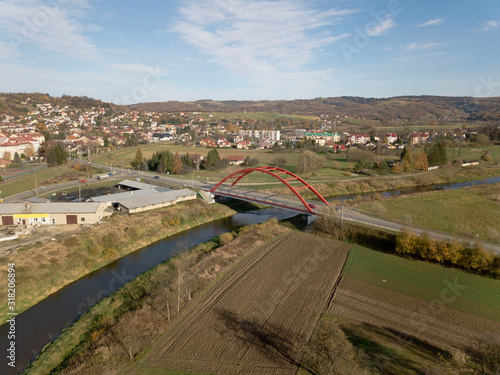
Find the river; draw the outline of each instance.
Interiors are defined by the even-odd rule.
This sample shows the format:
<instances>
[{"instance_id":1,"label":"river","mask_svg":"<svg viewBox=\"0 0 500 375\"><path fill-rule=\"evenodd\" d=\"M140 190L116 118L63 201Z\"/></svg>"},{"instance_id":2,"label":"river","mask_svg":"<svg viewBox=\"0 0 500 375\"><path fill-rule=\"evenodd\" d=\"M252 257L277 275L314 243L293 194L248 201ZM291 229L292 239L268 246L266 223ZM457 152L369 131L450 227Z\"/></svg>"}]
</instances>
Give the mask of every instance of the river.
<instances>
[{"instance_id":1,"label":"river","mask_svg":"<svg viewBox=\"0 0 500 375\"><path fill-rule=\"evenodd\" d=\"M446 183L426 186L412 187L379 192L384 197L393 197L418 193L424 192L444 190L452 190L479 185L500 183L500 176L496 176L485 179L451 183ZM378 192L369 192L371 193L364 193L343 195L335 196L328 198L328 202L339 201L341 202L350 199L354 199L359 196L363 198L369 198Z\"/></svg>"},{"instance_id":2,"label":"river","mask_svg":"<svg viewBox=\"0 0 500 375\"><path fill-rule=\"evenodd\" d=\"M106 297L129 281L146 271L170 258L187 247L191 247L208 240L225 232L232 231L238 227L267 221L270 217L276 217L280 220L295 216L298 214L275 208L268 208L245 213L240 213L228 218L205 224L177 234L132 253L66 286L16 317L15 347L16 351L16 369L7 366L6 354L9 348L7 336L9 327L7 323L0 327L0 374L16 374L24 369L27 364L40 352L43 347L59 335L63 329L69 326L98 301Z\"/></svg>"},{"instance_id":3,"label":"river","mask_svg":"<svg viewBox=\"0 0 500 375\"><path fill-rule=\"evenodd\" d=\"M70 284L16 317L16 359L17 369L7 366L6 354L8 347L8 324L0 326L0 374L15 374L21 371L40 351L47 344L59 335L64 328L70 325L91 306L142 273L175 255L181 250L209 240L214 237L242 226L266 221L273 216L281 220L296 216L296 213L276 208L267 208L243 213L239 213L231 217L202 225L169 237L130 254ZM448 190L484 184L500 183L500 175L488 179L404 189L382 192L382 196L394 196L436 190ZM369 197L375 193L366 193L350 195L339 196L329 199L340 201L354 198L358 196Z\"/></svg>"}]
</instances>

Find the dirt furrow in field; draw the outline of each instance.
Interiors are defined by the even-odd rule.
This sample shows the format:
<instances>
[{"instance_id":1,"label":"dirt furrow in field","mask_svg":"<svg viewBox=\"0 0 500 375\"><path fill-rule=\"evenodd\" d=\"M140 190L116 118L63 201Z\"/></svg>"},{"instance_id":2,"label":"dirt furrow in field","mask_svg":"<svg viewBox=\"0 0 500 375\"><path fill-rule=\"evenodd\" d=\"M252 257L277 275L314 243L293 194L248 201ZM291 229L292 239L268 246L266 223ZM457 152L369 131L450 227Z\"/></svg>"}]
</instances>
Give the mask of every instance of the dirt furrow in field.
<instances>
[{"instance_id":1,"label":"dirt furrow in field","mask_svg":"<svg viewBox=\"0 0 500 375\"><path fill-rule=\"evenodd\" d=\"M347 277L343 277L328 310L332 314L345 317L395 331L399 331L401 337L409 335L439 346L463 348L471 346L479 340L500 339L500 323L478 317L446 307L442 304L431 303L352 279Z\"/></svg>"},{"instance_id":2,"label":"dirt furrow in field","mask_svg":"<svg viewBox=\"0 0 500 375\"><path fill-rule=\"evenodd\" d=\"M243 261L218 282L189 313L158 342L147 358L148 363L155 366L207 372L239 374L294 374L301 360L304 347L310 337L318 319L327 306L330 295L347 257L350 246L304 234L297 233L285 236L258 250Z\"/></svg>"}]
</instances>

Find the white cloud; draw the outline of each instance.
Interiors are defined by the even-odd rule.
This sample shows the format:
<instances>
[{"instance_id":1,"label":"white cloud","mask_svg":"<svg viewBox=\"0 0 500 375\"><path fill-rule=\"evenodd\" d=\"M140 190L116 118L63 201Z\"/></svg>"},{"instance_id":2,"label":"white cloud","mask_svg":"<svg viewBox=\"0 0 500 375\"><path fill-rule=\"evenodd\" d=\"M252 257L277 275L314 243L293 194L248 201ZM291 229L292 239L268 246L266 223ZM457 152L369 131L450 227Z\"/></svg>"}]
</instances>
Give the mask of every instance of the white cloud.
<instances>
[{"instance_id":1,"label":"white cloud","mask_svg":"<svg viewBox=\"0 0 500 375\"><path fill-rule=\"evenodd\" d=\"M5 0L0 2L0 31L7 35L7 39L12 49L21 53L28 50L27 46L31 47L35 46L43 50L75 58L93 58L97 56L97 49L84 34L85 26L80 20L88 10L90 6L87 0L82 0L71 2L56 0L49 2L45 5L35 0Z\"/></svg>"},{"instance_id":2,"label":"white cloud","mask_svg":"<svg viewBox=\"0 0 500 375\"><path fill-rule=\"evenodd\" d=\"M396 26L394 19L390 16L388 17L387 17L383 20L377 25L373 27L366 30L368 36L372 37L379 36L385 33Z\"/></svg>"},{"instance_id":3,"label":"white cloud","mask_svg":"<svg viewBox=\"0 0 500 375\"><path fill-rule=\"evenodd\" d=\"M444 20L442 19L431 19L433 20L429 20L417 26L418 27L424 27L435 26L440 25L444 23Z\"/></svg>"},{"instance_id":4,"label":"white cloud","mask_svg":"<svg viewBox=\"0 0 500 375\"><path fill-rule=\"evenodd\" d=\"M497 29L500 25L500 21L494 20L486 20L488 21L484 21L483 24L484 25L482 29L484 31L489 31Z\"/></svg>"},{"instance_id":5,"label":"white cloud","mask_svg":"<svg viewBox=\"0 0 500 375\"><path fill-rule=\"evenodd\" d=\"M418 43L414 42L405 47L406 50L409 51L421 50L432 49L437 47L441 45L438 43L431 43L433 42L425 43Z\"/></svg>"},{"instance_id":6,"label":"white cloud","mask_svg":"<svg viewBox=\"0 0 500 375\"><path fill-rule=\"evenodd\" d=\"M211 61L251 82L254 90L280 90L280 96L283 96L283 88L301 90L308 90L323 86L327 71L306 71L305 65L313 60L317 51L329 47L351 34L334 35L320 28L335 24L345 17L357 11L332 9L323 11L309 9L292 1L239 1L215 0L193 1L189 0L184 2L180 10L182 20L175 25L175 31L181 34L182 38L205 54L211 56Z\"/></svg>"},{"instance_id":7,"label":"white cloud","mask_svg":"<svg viewBox=\"0 0 500 375\"><path fill-rule=\"evenodd\" d=\"M17 56L18 54L11 44L3 41L0 41L0 59L8 59Z\"/></svg>"},{"instance_id":8,"label":"white cloud","mask_svg":"<svg viewBox=\"0 0 500 375\"><path fill-rule=\"evenodd\" d=\"M168 75L168 70L159 67L141 64L127 63L125 64L109 64L109 66L112 70L116 72L136 75L147 74L153 70L158 72L158 74L164 75Z\"/></svg>"}]
</instances>

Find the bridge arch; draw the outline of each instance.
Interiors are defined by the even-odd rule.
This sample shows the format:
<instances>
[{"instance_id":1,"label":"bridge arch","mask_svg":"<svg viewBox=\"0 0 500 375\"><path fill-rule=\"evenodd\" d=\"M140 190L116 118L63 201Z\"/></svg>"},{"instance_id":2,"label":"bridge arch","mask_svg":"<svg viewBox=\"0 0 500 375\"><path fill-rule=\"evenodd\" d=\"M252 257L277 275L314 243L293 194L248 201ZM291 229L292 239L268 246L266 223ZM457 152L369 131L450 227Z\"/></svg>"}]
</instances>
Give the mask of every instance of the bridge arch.
<instances>
[{"instance_id":1,"label":"bridge arch","mask_svg":"<svg viewBox=\"0 0 500 375\"><path fill-rule=\"evenodd\" d=\"M330 205L311 185L301 178L289 171L278 167L267 166L263 167L251 168L242 169L227 176L223 179L215 186L210 191L216 195L218 189L222 184L231 179L236 179L230 186L235 186L242 178L251 173L256 172L264 173L272 176L284 184L302 203L308 212L314 213L313 209L309 205L298 191L303 189L307 189L317 196L320 200L328 206ZM302 185L298 187L292 186L288 181L299 181ZM280 175L285 175L285 179Z\"/></svg>"}]
</instances>

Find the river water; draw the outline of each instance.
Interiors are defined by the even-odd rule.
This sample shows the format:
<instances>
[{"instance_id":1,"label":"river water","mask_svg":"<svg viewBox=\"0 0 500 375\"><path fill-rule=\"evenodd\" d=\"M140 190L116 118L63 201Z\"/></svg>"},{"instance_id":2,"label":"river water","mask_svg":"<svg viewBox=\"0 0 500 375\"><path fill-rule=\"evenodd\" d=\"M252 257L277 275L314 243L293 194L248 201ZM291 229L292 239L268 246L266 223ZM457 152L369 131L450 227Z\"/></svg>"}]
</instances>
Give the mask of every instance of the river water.
<instances>
[{"instance_id":1,"label":"river water","mask_svg":"<svg viewBox=\"0 0 500 375\"><path fill-rule=\"evenodd\" d=\"M170 258L183 249L197 245L223 233L231 231L239 227L267 221L270 217L276 217L281 220L298 215L292 212L275 208L267 208L245 213L240 213L228 218L205 224L169 237L165 239L128 255L70 284L37 304L16 317L16 336L15 340L16 356L16 369L8 366L7 354L10 340L7 339L9 326L5 324L0 327L0 374L15 374L23 370L26 365L40 352L43 347L59 335L63 329L69 326L98 301L109 295L129 281L146 271Z\"/></svg>"},{"instance_id":2,"label":"river water","mask_svg":"<svg viewBox=\"0 0 500 375\"><path fill-rule=\"evenodd\" d=\"M7 323L0 327L0 374L15 374L21 371L40 351L47 344L59 335L63 329L70 325L91 306L142 273L175 255L181 250L209 240L214 237L242 226L266 221L273 216L281 220L293 217L296 213L276 208L266 208L258 210L237 214L232 217L205 224L175 235L132 253L70 284L16 317L16 368L8 367L6 355L10 342L7 338L9 328ZM500 182L500 175L488 179L405 189L380 193L384 196L394 196L434 190L448 190L471 186L496 183ZM375 193L338 196L331 199L340 201L353 198L357 196L368 197Z\"/></svg>"},{"instance_id":3,"label":"river water","mask_svg":"<svg viewBox=\"0 0 500 375\"><path fill-rule=\"evenodd\" d=\"M480 180L476 180L453 183L439 184L427 186L414 187L388 191L378 192L384 197L393 197L424 192L444 190L452 190L479 185L500 183L500 176L495 176L490 178ZM370 193L352 194L335 196L328 199L328 201L340 201L340 202L351 199L354 199L359 196L363 198L373 196L376 192Z\"/></svg>"}]
</instances>

